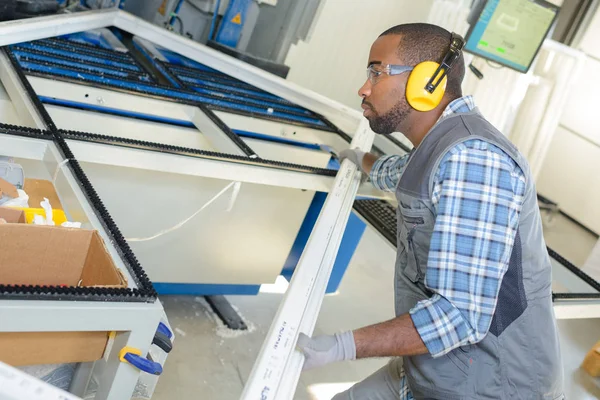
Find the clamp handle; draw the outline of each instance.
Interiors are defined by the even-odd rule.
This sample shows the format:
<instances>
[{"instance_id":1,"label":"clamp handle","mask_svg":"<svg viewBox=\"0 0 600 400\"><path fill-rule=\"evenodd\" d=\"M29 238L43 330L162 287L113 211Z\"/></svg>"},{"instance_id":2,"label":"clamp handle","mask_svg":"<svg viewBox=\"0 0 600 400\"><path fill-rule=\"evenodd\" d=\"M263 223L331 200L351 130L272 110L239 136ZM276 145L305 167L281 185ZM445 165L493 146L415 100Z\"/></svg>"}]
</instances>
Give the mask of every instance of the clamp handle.
<instances>
[{"instance_id":1,"label":"clamp handle","mask_svg":"<svg viewBox=\"0 0 600 400\"><path fill-rule=\"evenodd\" d=\"M173 347L173 345L169 337L159 330L157 330L152 343L160 348L166 353L170 353Z\"/></svg>"},{"instance_id":2,"label":"clamp handle","mask_svg":"<svg viewBox=\"0 0 600 400\"><path fill-rule=\"evenodd\" d=\"M157 331L160 332L165 335L170 339L173 337L173 334L169 328L162 322L160 322L158 326Z\"/></svg>"},{"instance_id":3,"label":"clamp handle","mask_svg":"<svg viewBox=\"0 0 600 400\"><path fill-rule=\"evenodd\" d=\"M142 371L155 375L162 375L163 369L160 363L154 362L142 357L140 350L130 347L125 347L120 351L119 355L121 362L129 363Z\"/></svg>"}]
</instances>

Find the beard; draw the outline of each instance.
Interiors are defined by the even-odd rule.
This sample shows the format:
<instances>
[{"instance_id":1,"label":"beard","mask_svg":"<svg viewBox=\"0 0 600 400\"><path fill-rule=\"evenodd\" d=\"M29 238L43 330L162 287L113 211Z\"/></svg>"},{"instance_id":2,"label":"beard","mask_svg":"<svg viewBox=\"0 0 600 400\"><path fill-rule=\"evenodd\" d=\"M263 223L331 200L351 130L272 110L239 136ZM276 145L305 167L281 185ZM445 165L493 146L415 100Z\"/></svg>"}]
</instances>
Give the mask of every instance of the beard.
<instances>
[{"instance_id":1,"label":"beard","mask_svg":"<svg viewBox=\"0 0 600 400\"><path fill-rule=\"evenodd\" d=\"M389 111L386 114L380 115L374 108L370 107L374 115L368 118L371 129L376 133L386 135L400 131L400 127L411 112L411 108L409 104L401 100ZM370 106L369 102L363 102L365 103Z\"/></svg>"}]
</instances>

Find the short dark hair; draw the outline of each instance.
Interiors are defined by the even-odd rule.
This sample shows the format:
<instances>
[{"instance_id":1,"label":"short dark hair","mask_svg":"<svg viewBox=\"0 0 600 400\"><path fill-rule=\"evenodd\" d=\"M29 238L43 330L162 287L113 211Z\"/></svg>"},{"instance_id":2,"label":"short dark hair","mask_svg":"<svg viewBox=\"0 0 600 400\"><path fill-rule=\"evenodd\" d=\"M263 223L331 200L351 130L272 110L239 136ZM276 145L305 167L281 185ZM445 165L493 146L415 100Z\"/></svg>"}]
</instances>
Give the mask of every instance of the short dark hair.
<instances>
[{"instance_id":1,"label":"short dark hair","mask_svg":"<svg viewBox=\"0 0 600 400\"><path fill-rule=\"evenodd\" d=\"M434 61L440 63L443 59L450 46L452 36L450 32L443 28L435 25L423 23L411 23L394 26L384 32L379 36L396 35L401 36L398 52L404 62L410 65L416 65L425 61ZM462 96L462 90L461 85L465 75L465 64L462 54L455 62L448 75L448 80L446 92L453 97L457 98Z\"/></svg>"}]
</instances>

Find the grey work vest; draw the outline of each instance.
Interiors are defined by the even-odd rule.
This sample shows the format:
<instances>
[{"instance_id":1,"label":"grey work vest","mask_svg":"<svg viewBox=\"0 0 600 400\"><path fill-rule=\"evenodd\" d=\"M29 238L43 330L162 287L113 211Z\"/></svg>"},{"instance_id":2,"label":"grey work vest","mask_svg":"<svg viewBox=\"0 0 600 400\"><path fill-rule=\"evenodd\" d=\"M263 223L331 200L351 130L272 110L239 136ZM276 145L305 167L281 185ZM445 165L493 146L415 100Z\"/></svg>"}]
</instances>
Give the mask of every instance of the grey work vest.
<instances>
[{"instance_id":1,"label":"grey work vest","mask_svg":"<svg viewBox=\"0 0 600 400\"><path fill-rule=\"evenodd\" d=\"M551 301L551 265L544 240L535 187L527 162L514 146L475 110L468 113L454 114L439 121L411 155L396 191L398 203L398 250L395 275L395 304L397 316L407 313L421 300L431 297L433 293L424 286L430 243L436 215L431 199L434 175L444 155L458 143L471 139L480 139L499 147L521 167L527 180L525 198L519 221L518 230L508 269L502 281L494 316L488 334L480 343L460 347L438 358L427 355L404 358L404 367L408 382L415 399L562 399L562 367L557 330Z\"/></svg>"}]
</instances>

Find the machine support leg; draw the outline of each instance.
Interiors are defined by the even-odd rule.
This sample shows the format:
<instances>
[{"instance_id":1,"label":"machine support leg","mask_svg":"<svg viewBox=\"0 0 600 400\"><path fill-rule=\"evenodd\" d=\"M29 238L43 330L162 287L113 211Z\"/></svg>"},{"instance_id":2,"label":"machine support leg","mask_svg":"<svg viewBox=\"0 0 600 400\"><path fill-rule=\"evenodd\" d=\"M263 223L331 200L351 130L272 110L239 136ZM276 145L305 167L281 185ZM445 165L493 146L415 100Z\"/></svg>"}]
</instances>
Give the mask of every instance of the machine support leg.
<instances>
[{"instance_id":1,"label":"machine support leg","mask_svg":"<svg viewBox=\"0 0 600 400\"><path fill-rule=\"evenodd\" d=\"M69 392L79 397L83 398L85 395L92 375L94 364L93 362L89 362L85 363L79 363L75 370L74 375L69 388Z\"/></svg>"},{"instance_id":2,"label":"machine support leg","mask_svg":"<svg viewBox=\"0 0 600 400\"><path fill-rule=\"evenodd\" d=\"M121 362L119 358L119 353L122 348L126 346L136 348L142 351L142 354L147 354L160 319L159 317L149 323L145 322L131 332L119 332L117 334L107 361L102 369L99 381L98 391L95 398L103 400L114 400L127 399L131 398L139 377L140 371L133 366L129 364Z\"/></svg>"},{"instance_id":3,"label":"machine support leg","mask_svg":"<svg viewBox=\"0 0 600 400\"><path fill-rule=\"evenodd\" d=\"M219 317L228 328L235 330L247 330L247 326L240 316L235 310L225 297L221 295L214 295L212 296L205 296L205 298L213 310Z\"/></svg>"}]
</instances>

